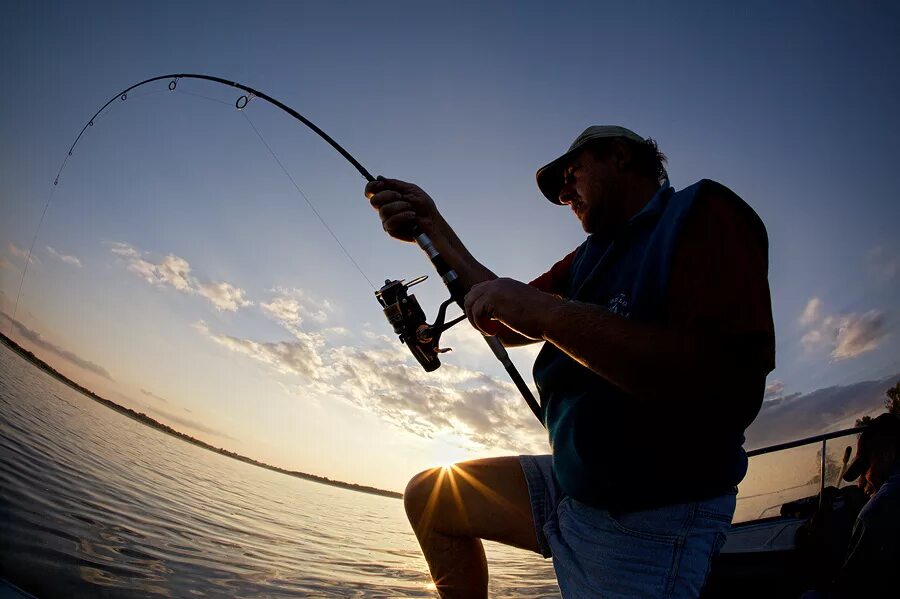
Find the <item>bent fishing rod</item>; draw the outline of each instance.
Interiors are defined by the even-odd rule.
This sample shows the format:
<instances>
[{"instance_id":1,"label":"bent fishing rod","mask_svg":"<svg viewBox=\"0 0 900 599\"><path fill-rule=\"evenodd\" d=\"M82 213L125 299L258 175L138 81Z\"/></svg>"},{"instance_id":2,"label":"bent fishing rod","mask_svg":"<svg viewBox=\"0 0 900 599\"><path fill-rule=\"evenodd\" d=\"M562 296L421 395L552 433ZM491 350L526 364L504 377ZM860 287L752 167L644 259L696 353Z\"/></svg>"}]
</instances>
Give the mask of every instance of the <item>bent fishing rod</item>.
<instances>
[{"instance_id":1,"label":"bent fishing rod","mask_svg":"<svg viewBox=\"0 0 900 599\"><path fill-rule=\"evenodd\" d=\"M425 280L426 276L418 277L408 282L401 280L388 280L375 294L395 332L425 370L431 372L440 366L439 354L448 350L438 347L441 334L455 324L465 319L465 315L444 323L446 308L454 302L464 311L464 299L466 291L456 272L439 253L430 238L416 224L410 232L417 244L426 254L450 293L450 298L442 303L434 323L429 324L423 310L413 294L408 293L409 288ZM168 89L172 92L176 91L180 79L204 80L238 89L245 93L236 99L235 108L242 112L253 98L260 98L299 121L325 141L343 157L369 182L376 181L369 171L345 149L319 127L292 108L263 92L240 83L209 75L180 73L153 77L130 86L113 96L89 119L73 142L52 184L56 187L70 157L87 129L94 126L95 119L116 100L125 101L132 90L157 81L169 80ZM497 336L484 336L485 340L494 355L501 363L533 413L543 425L541 408ZM334 233L310 203L310 207L360 273L369 281L358 265ZM251 121L251 125L285 172L293 180Z\"/></svg>"}]
</instances>

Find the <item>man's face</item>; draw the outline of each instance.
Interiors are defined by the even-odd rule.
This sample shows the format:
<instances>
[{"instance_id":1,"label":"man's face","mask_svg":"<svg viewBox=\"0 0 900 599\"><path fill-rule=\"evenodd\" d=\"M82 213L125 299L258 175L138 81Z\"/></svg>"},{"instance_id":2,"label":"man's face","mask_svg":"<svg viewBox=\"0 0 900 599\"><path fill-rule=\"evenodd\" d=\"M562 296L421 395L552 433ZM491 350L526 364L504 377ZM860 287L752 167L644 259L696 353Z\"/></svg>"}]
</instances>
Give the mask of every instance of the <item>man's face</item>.
<instances>
[{"instance_id":1,"label":"man's face","mask_svg":"<svg viewBox=\"0 0 900 599\"><path fill-rule=\"evenodd\" d=\"M872 441L864 448L858 441L857 452L864 452L868 457L868 466L858 480L858 484L868 496L874 495L880 488L891 473L896 453L888 444Z\"/></svg>"},{"instance_id":2,"label":"man's face","mask_svg":"<svg viewBox=\"0 0 900 599\"><path fill-rule=\"evenodd\" d=\"M569 205L587 233L596 233L619 224L617 215L622 212L619 171L615 167L612 157L598 159L590 149L584 149L572 159L563 172L563 182L558 198L562 204Z\"/></svg>"}]
</instances>

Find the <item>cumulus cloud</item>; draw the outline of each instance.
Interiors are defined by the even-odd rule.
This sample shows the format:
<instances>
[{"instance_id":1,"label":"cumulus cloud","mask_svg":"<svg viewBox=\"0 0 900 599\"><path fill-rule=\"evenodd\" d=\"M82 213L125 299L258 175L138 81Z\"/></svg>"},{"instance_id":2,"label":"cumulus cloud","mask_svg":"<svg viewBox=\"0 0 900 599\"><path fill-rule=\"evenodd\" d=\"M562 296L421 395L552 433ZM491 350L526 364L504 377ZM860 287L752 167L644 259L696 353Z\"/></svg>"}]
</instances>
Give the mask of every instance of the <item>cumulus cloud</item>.
<instances>
[{"instance_id":1,"label":"cumulus cloud","mask_svg":"<svg viewBox=\"0 0 900 599\"><path fill-rule=\"evenodd\" d=\"M8 242L7 247L8 252L13 256L26 260L32 264L36 264L41 261L33 254L29 256L29 252L28 251L18 247L14 244L12 242Z\"/></svg>"},{"instance_id":2,"label":"cumulus cloud","mask_svg":"<svg viewBox=\"0 0 900 599\"><path fill-rule=\"evenodd\" d=\"M260 306L264 313L289 330L295 329L306 321L311 321L321 324L326 322L333 308L327 300L312 298L304 289L277 287L271 290L275 295L270 302L261 302Z\"/></svg>"},{"instance_id":3,"label":"cumulus cloud","mask_svg":"<svg viewBox=\"0 0 900 599\"><path fill-rule=\"evenodd\" d=\"M0 313L0 321L4 321L4 328L12 325L20 337L28 341L40 351L47 352L77 367L111 381L114 381L108 371L101 366L83 358L72 352L50 342L39 333L12 319L4 313Z\"/></svg>"},{"instance_id":4,"label":"cumulus cloud","mask_svg":"<svg viewBox=\"0 0 900 599\"><path fill-rule=\"evenodd\" d=\"M884 314L874 309L863 314L853 314L827 318L825 324L835 330L835 346L832 352L832 357L836 360L851 358L866 352L876 349L882 340L886 338L888 333Z\"/></svg>"},{"instance_id":5,"label":"cumulus cloud","mask_svg":"<svg viewBox=\"0 0 900 599\"><path fill-rule=\"evenodd\" d=\"M512 384L475 371L445 363L438 371L426 373L408 354L406 349L385 339L387 347L364 349L346 346L335 348L329 354L332 382L339 392L361 408L371 411L397 426L427 438L451 431L481 446L532 451L547 451L546 441L542 431Z\"/></svg>"},{"instance_id":6,"label":"cumulus cloud","mask_svg":"<svg viewBox=\"0 0 900 599\"><path fill-rule=\"evenodd\" d=\"M170 287L183 293L200 296L211 302L216 310L233 312L254 303L245 298L245 290L226 282L204 282L193 275L189 262L184 258L171 254L166 255L161 261L155 262L145 259L146 253L124 242L112 242L111 251L126 261L128 269L150 284L162 287Z\"/></svg>"},{"instance_id":7,"label":"cumulus cloud","mask_svg":"<svg viewBox=\"0 0 900 599\"><path fill-rule=\"evenodd\" d=\"M81 268L82 264L80 260L76 257L71 255L62 254L50 246L46 246L47 251L53 256L65 263Z\"/></svg>"},{"instance_id":8,"label":"cumulus cloud","mask_svg":"<svg viewBox=\"0 0 900 599\"><path fill-rule=\"evenodd\" d=\"M880 245L871 249L866 256L869 269L872 275L880 281L885 282L893 280L900 272L900 252L894 251L882 245Z\"/></svg>"},{"instance_id":9,"label":"cumulus cloud","mask_svg":"<svg viewBox=\"0 0 900 599\"><path fill-rule=\"evenodd\" d=\"M800 317L799 322L801 326L809 326L818 321L821 317L823 303L821 299L817 297L814 297L809 300Z\"/></svg>"},{"instance_id":10,"label":"cumulus cloud","mask_svg":"<svg viewBox=\"0 0 900 599\"><path fill-rule=\"evenodd\" d=\"M177 290L190 293L194 291L190 265L185 259L171 254L166 256L158 264L146 260L142 257L144 253L125 243L116 242L112 248L112 252L126 259L129 270L133 272L148 283L160 286L169 286Z\"/></svg>"},{"instance_id":11,"label":"cumulus cloud","mask_svg":"<svg viewBox=\"0 0 900 599\"><path fill-rule=\"evenodd\" d=\"M196 291L200 295L212 302L216 309L222 311L235 311L240 308L252 305L252 302L246 299L244 290L225 282L207 283L200 284Z\"/></svg>"},{"instance_id":12,"label":"cumulus cloud","mask_svg":"<svg viewBox=\"0 0 900 599\"><path fill-rule=\"evenodd\" d=\"M140 259L141 253L135 247L123 242L111 242L111 251L116 254L123 257L129 258Z\"/></svg>"},{"instance_id":13,"label":"cumulus cloud","mask_svg":"<svg viewBox=\"0 0 900 599\"><path fill-rule=\"evenodd\" d=\"M545 436L513 385L479 372L447 364L435 372L425 373L405 348L385 337L377 337L369 347L349 346L330 346L323 335L292 329L293 339L289 341L266 342L215 333L202 321L193 325L200 333L228 350L259 362L279 373L300 377L303 382L284 386L299 395L304 390L310 395L346 401L360 409L374 413L389 423L427 439L451 432L481 446L523 451L547 451Z\"/></svg>"},{"instance_id":14,"label":"cumulus cloud","mask_svg":"<svg viewBox=\"0 0 900 599\"><path fill-rule=\"evenodd\" d=\"M836 361L853 358L877 348L889 335L887 319L882 311L872 310L862 313L853 313L829 315L823 315L823 303L817 298L811 298L799 319L800 324L808 329L801 339L801 344L808 353L824 349L829 351L832 359Z\"/></svg>"},{"instance_id":15,"label":"cumulus cloud","mask_svg":"<svg viewBox=\"0 0 900 599\"><path fill-rule=\"evenodd\" d=\"M283 374L293 374L315 380L320 379L324 364L320 352L325 340L319 335L298 332L293 341L261 342L211 332L207 324L203 320L194 324L194 329L208 338L233 352L240 354L267 365Z\"/></svg>"}]
</instances>

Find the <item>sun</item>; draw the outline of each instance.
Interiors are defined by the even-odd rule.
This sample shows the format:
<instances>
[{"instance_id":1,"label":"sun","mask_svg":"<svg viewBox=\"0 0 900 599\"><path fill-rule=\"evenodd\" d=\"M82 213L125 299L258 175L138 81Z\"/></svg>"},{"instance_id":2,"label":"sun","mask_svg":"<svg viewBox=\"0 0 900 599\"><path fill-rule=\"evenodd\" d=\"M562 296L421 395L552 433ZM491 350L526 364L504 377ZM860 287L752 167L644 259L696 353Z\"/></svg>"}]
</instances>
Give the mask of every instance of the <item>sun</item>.
<instances>
[{"instance_id":1,"label":"sun","mask_svg":"<svg viewBox=\"0 0 900 599\"><path fill-rule=\"evenodd\" d=\"M429 453L430 453L429 460L431 466L441 468L445 470L456 464L464 461L468 458L467 453L458 440L449 436L444 438L438 438L431 447Z\"/></svg>"}]
</instances>

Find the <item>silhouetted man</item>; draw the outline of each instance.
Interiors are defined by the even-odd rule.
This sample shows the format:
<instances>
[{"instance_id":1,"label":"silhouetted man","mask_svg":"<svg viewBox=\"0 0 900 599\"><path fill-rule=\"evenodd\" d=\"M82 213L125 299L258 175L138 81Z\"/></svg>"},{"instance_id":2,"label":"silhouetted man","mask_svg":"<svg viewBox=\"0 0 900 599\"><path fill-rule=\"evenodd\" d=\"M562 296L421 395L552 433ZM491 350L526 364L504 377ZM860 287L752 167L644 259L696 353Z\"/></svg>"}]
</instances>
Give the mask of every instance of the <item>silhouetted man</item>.
<instances>
[{"instance_id":1,"label":"silhouetted man","mask_svg":"<svg viewBox=\"0 0 900 599\"><path fill-rule=\"evenodd\" d=\"M427 194L415 185L383 178L365 188L389 235L409 242L413 224L428 235L468 289L466 312L473 325L485 334L496 334L506 345L545 342L533 368L553 455L490 458L422 472L410 481L405 494L405 507L442 597L485 597L488 573L480 538L498 541L551 556L564 597L695 597L703 585L711 558L724 541L735 508L735 487L747 470L742 434L760 409L767 373L774 367L774 338L767 278L767 237L763 224L750 207L726 187L706 179L677 193L668 183L663 157L655 143L621 126L593 126L584 131L563 155L537 171L538 187L551 203L569 207L589 236L575 250L529 284L498 276L473 258Z\"/></svg>"}]
</instances>

